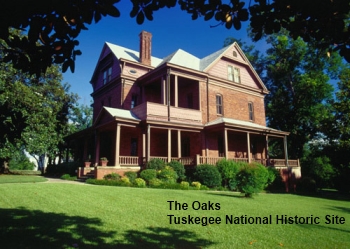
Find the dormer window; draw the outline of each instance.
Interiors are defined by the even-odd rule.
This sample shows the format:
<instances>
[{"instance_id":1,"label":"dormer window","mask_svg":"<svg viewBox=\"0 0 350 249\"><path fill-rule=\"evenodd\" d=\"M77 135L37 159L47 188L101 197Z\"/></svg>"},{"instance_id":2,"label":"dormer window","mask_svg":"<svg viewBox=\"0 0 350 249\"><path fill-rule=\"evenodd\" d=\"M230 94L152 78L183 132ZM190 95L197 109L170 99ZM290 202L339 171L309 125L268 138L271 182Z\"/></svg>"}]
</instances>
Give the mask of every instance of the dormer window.
<instances>
[{"instance_id":1,"label":"dormer window","mask_svg":"<svg viewBox=\"0 0 350 249\"><path fill-rule=\"evenodd\" d=\"M112 66L109 67L105 70L103 72L103 84L105 84L109 82L110 80L111 82L112 72Z\"/></svg>"},{"instance_id":2,"label":"dormer window","mask_svg":"<svg viewBox=\"0 0 350 249\"><path fill-rule=\"evenodd\" d=\"M239 68L231 66L230 64L228 67L228 80L238 83L240 83L240 73Z\"/></svg>"}]
</instances>

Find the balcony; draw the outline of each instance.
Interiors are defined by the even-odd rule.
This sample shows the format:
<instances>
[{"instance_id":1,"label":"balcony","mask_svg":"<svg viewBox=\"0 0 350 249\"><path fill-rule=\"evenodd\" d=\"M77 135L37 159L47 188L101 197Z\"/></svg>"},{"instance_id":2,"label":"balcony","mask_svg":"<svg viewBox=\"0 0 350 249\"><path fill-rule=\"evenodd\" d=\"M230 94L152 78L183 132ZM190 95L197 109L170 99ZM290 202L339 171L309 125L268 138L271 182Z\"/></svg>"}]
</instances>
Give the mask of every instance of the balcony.
<instances>
[{"instance_id":1,"label":"balcony","mask_svg":"<svg viewBox=\"0 0 350 249\"><path fill-rule=\"evenodd\" d=\"M142 120L146 120L163 121L177 122L191 124L202 124L202 113L198 110L189 109L170 106L168 115L168 106L161 104L149 102L145 102L137 106L131 110L136 116Z\"/></svg>"}]
</instances>

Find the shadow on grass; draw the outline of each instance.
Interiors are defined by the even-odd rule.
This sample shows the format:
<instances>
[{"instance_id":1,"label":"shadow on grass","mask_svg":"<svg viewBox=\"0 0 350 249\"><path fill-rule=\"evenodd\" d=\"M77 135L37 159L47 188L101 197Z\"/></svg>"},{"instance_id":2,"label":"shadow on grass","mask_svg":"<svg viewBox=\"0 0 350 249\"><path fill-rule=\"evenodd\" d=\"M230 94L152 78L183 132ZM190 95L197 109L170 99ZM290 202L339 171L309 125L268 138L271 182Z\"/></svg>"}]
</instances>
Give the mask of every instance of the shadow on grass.
<instances>
[{"instance_id":1,"label":"shadow on grass","mask_svg":"<svg viewBox=\"0 0 350 249\"><path fill-rule=\"evenodd\" d=\"M196 234L190 231L186 231L159 227L150 227L145 230L140 231L136 230L130 230L126 231L121 240L116 240L117 231L107 231L103 229L103 222L97 218L88 218L80 216L69 216L65 214L51 213L45 212L38 210L29 210L25 208L18 208L14 209L0 209L0 238L1 248L105 248L199 248L214 244L208 240L198 238Z\"/></svg>"},{"instance_id":2,"label":"shadow on grass","mask_svg":"<svg viewBox=\"0 0 350 249\"><path fill-rule=\"evenodd\" d=\"M335 190L322 189L314 193L294 193L297 195L311 197L327 199L332 200L346 201L350 201L350 194L342 193Z\"/></svg>"},{"instance_id":3,"label":"shadow on grass","mask_svg":"<svg viewBox=\"0 0 350 249\"><path fill-rule=\"evenodd\" d=\"M253 198L248 198L244 196L245 195L238 192L229 192L219 191L217 192L207 192L207 194L211 195L222 196L226 197L241 198L251 199Z\"/></svg>"}]
</instances>

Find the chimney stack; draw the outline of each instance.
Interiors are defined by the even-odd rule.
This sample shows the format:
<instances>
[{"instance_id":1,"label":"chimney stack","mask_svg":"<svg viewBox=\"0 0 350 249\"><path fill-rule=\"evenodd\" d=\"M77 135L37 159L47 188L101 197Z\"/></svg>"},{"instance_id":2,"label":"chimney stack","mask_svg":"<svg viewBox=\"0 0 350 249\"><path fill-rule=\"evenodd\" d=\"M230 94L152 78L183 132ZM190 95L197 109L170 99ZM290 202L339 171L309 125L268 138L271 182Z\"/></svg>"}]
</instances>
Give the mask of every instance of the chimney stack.
<instances>
[{"instance_id":1,"label":"chimney stack","mask_svg":"<svg viewBox=\"0 0 350 249\"><path fill-rule=\"evenodd\" d=\"M139 57L140 63L150 66L151 66L151 44L152 34L148 32L144 31L143 31L139 34L140 40L140 44Z\"/></svg>"}]
</instances>

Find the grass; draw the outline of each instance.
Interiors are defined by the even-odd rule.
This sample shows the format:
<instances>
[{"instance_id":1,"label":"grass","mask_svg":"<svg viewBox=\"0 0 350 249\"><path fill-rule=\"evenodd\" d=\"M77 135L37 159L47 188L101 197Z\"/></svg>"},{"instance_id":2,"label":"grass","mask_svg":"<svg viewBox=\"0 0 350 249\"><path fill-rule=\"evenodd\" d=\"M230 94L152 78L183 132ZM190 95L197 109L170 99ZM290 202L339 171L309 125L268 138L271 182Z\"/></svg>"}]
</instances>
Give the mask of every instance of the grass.
<instances>
[{"instance_id":1,"label":"grass","mask_svg":"<svg viewBox=\"0 0 350 249\"><path fill-rule=\"evenodd\" d=\"M0 175L0 184L7 183L27 183L44 182L48 180L44 177L32 175L25 175L27 176L21 175Z\"/></svg>"},{"instance_id":2,"label":"grass","mask_svg":"<svg viewBox=\"0 0 350 249\"><path fill-rule=\"evenodd\" d=\"M252 199L243 198L240 194L228 192L190 191L99 186L83 184L4 184L0 185L1 196L0 201L0 239L2 248L192 248L350 248L350 201L335 200L286 194L261 194ZM275 223L266 225L262 224L225 224L225 215L239 216L243 215L260 217L272 215L305 216L319 216L322 224L306 225L288 224L284 225ZM197 224L169 224L169 216L172 214L177 216L220 217L223 223L204 226ZM191 204L196 201L203 203L219 203L220 210L194 210ZM337 215L345 218L345 224L325 224L325 215ZM170 200L188 204L188 210L168 210Z\"/></svg>"}]
</instances>

